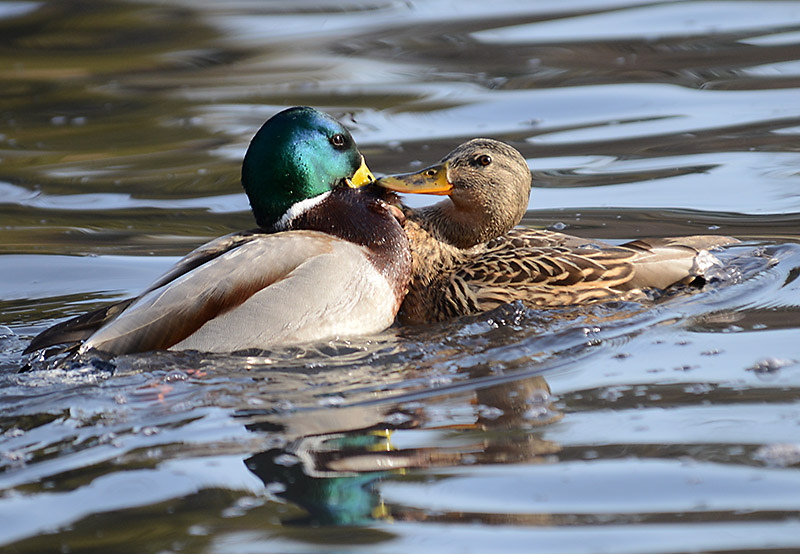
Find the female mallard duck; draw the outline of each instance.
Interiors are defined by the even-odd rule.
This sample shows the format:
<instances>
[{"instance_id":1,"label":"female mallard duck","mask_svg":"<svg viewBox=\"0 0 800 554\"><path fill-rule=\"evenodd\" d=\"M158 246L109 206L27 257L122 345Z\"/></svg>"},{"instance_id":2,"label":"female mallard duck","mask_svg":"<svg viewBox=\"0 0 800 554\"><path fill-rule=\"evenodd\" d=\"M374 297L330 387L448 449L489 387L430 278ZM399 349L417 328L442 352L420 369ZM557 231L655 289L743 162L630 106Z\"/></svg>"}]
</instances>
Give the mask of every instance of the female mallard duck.
<instances>
[{"instance_id":1,"label":"female mallard duck","mask_svg":"<svg viewBox=\"0 0 800 554\"><path fill-rule=\"evenodd\" d=\"M395 216L403 216L367 189L355 188L374 180L349 132L334 119L309 107L287 109L268 120L253 138L243 161L242 182L260 229L226 235L197 248L135 298L62 322L35 337L25 353L67 343L81 354L93 349L116 355L162 349L214 351L234 351L379 332L392 324L410 277L410 253L407 238Z\"/></svg>"},{"instance_id":2,"label":"female mallard duck","mask_svg":"<svg viewBox=\"0 0 800 554\"><path fill-rule=\"evenodd\" d=\"M517 299L532 307L553 307L616 299L634 299L642 296L642 289L663 289L675 284L690 282L701 275L715 260L706 249L738 241L730 237L700 236L635 241L619 246L548 231L511 229L521 221L527 207L532 177L525 160L517 150L499 141L481 138L471 140L459 146L439 163L416 173L381 178L376 184L392 191L449 195L447 199L431 207L415 210L406 209L405 229L412 247L412 279L400 312L401 320L412 323L431 322L486 311Z\"/></svg>"}]
</instances>

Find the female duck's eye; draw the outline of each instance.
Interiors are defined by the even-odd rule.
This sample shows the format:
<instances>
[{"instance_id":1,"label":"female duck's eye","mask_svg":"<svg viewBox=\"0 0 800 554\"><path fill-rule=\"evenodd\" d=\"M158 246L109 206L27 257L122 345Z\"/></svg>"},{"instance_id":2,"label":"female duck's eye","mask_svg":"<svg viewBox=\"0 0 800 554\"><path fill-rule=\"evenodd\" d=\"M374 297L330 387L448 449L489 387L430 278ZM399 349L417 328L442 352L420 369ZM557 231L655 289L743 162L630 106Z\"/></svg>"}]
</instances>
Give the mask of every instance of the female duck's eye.
<instances>
[{"instance_id":1,"label":"female duck's eye","mask_svg":"<svg viewBox=\"0 0 800 554\"><path fill-rule=\"evenodd\" d=\"M477 160L480 165L483 166L488 166L492 161L492 160L491 156L487 155L481 155Z\"/></svg>"},{"instance_id":2,"label":"female duck's eye","mask_svg":"<svg viewBox=\"0 0 800 554\"><path fill-rule=\"evenodd\" d=\"M340 134L336 133L338 134L333 135L330 139L331 144L335 147L338 148L344 147L346 142L344 135Z\"/></svg>"}]
</instances>

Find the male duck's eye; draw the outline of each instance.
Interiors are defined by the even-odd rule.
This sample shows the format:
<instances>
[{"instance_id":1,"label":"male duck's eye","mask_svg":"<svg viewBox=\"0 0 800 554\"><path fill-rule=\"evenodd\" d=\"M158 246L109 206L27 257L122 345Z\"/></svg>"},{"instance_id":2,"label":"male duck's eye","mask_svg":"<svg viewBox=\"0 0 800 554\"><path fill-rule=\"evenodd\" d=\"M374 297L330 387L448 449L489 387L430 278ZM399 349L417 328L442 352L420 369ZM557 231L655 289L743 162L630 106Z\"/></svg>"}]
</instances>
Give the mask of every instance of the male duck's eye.
<instances>
[{"instance_id":1,"label":"male duck's eye","mask_svg":"<svg viewBox=\"0 0 800 554\"><path fill-rule=\"evenodd\" d=\"M341 148L345 146L346 142L344 135L336 133L338 134L333 135L330 139L331 144L336 148Z\"/></svg>"},{"instance_id":2,"label":"male duck's eye","mask_svg":"<svg viewBox=\"0 0 800 554\"><path fill-rule=\"evenodd\" d=\"M487 155L481 155L477 160L478 164L482 166L487 166L491 164L492 160L491 156Z\"/></svg>"}]
</instances>

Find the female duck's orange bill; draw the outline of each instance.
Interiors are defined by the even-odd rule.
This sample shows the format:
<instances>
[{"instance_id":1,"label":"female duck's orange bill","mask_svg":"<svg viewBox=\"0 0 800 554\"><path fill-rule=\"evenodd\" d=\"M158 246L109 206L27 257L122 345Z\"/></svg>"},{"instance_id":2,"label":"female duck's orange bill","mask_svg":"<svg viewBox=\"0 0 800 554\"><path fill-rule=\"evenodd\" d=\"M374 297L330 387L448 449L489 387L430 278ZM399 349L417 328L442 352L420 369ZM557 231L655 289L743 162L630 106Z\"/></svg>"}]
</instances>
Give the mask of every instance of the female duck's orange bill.
<instances>
[{"instance_id":1,"label":"female duck's orange bill","mask_svg":"<svg viewBox=\"0 0 800 554\"><path fill-rule=\"evenodd\" d=\"M449 195L453 189L453 185L447 179L447 162L432 166L418 172L384 177L376 181L376 185L380 186L387 189L399 192L444 195Z\"/></svg>"}]
</instances>

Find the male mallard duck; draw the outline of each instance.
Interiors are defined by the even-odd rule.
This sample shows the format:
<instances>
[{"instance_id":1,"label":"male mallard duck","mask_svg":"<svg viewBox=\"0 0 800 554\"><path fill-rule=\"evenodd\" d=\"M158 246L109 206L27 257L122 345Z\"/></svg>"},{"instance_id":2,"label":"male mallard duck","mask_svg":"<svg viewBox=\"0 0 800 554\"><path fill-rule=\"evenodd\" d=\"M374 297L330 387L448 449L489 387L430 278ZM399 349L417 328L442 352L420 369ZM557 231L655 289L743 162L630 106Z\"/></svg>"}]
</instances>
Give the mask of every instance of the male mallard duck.
<instances>
[{"instance_id":1,"label":"male mallard duck","mask_svg":"<svg viewBox=\"0 0 800 554\"><path fill-rule=\"evenodd\" d=\"M35 337L25 353L69 342L80 354L94 349L116 355L162 349L215 351L233 351L378 332L391 325L402 300L410 274L410 253L407 239L394 214L403 216L367 189L355 188L374 180L349 132L333 118L307 107L284 110L264 123L250 144L243 162L242 182L260 229L220 237L192 251L137 297L60 323Z\"/></svg>"},{"instance_id":2,"label":"male mallard duck","mask_svg":"<svg viewBox=\"0 0 800 554\"><path fill-rule=\"evenodd\" d=\"M642 296L642 289L663 289L675 284L690 282L698 277L715 261L706 249L739 241L730 237L710 236L638 240L619 246L548 231L511 229L521 221L527 207L532 177L525 159L512 147L496 140L480 138L462 144L444 158L441 163L411 174L385 177L376 181L377 185L393 191L449 195L442 203L417 210L406 209L405 229L412 247L412 279L400 312L401 320L412 323L431 322L486 311L517 299L532 307L553 307L616 299L634 299Z\"/></svg>"}]
</instances>

